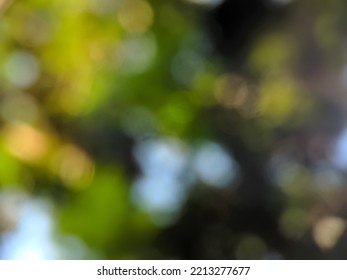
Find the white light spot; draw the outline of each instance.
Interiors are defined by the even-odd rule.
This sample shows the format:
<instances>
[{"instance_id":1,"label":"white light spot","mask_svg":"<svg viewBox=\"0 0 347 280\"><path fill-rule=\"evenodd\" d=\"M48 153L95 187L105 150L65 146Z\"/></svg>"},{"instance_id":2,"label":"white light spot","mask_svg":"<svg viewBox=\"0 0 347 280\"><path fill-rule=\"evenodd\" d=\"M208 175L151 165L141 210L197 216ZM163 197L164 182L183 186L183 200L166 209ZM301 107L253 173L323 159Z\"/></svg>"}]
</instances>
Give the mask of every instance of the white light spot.
<instances>
[{"instance_id":1,"label":"white light spot","mask_svg":"<svg viewBox=\"0 0 347 280\"><path fill-rule=\"evenodd\" d=\"M334 164L338 167L345 170L346 168L347 170L347 129L345 129L338 139L335 145L335 148L332 155L332 158L331 158Z\"/></svg>"},{"instance_id":2,"label":"white light spot","mask_svg":"<svg viewBox=\"0 0 347 280\"><path fill-rule=\"evenodd\" d=\"M24 259L36 260L45 259L52 259L57 258L57 248L51 239L52 221L48 213L50 212L49 205L42 201L34 201L25 203L22 207L17 227L14 231L4 234L3 239L3 245L1 249L2 258L15 260Z\"/></svg>"},{"instance_id":3,"label":"white light spot","mask_svg":"<svg viewBox=\"0 0 347 280\"><path fill-rule=\"evenodd\" d=\"M0 225L2 229L0 249L0 259L13 260L35 260L58 259L82 259L89 258L94 259L98 256L97 252L93 251L89 248L80 240L76 237L62 234L56 231L56 226L54 220L53 206L50 201L42 199L32 199L24 193L13 191L10 192L0 191ZM104 258L101 254L99 258ZM3 228L10 223L11 225Z\"/></svg>"},{"instance_id":4,"label":"white light spot","mask_svg":"<svg viewBox=\"0 0 347 280\"><path fill-rule=\"evenodd\" d=\"M173 212L179 209L182 203L184 196L184 189L180 183L176 180L165 176L159 177L145 177L141 178L135 183L133 191L133 197L135 201L140 207L152 212L152 211Z\"/></svg>"},{"instance_id":5,"label":"white light spot","mask_svg":"<svg viewBox=\"0 0 347 280\"><path fill-rule=\"evenodd\" d=\"M11 55L5 63L5 76L10 83L20 88L26 88L32 86L37 80L39 76L40 69L39 68L39 64L36 58L31 53L23 51L16 51Z\"/></svg>"},{"instance_id":6,"label":"white light spot","mask_svg":"<svg viewBox=\"0 0 347 280\"><path fill-rule=\"evenodd\" d=\"M207 143L198 149L195 158L193 167L199 178L206 184L218 187L224 187L228 185L235 179L236 175L236 165L234 161L230 158L228 154L219 144L213 143Z\"/></svg>"},{"instance_id":7,"label":"white light spot","mask_svg":"<svg viewBox=\"0 0 347 280\"><path fill-rule=\"evenodd\" d=\"M186 155L185 150L181 142L177 140L173 139L169 139L165 140L151 140L145 141L137 145L135 149L135 156L139 163L140 163L141 167L146 175L155 176L162 176L162 174L168 177L174 177L179 175L183 170L185 166L186 162Z\"/></svg>"},{"instance_id":8,"label":"white light spot","mask_svg":"<svg viewBox=\"0 0 347 280\"><path fill-rule=\"evenodd\" d=\"M141 167L143 174L134 184L132 190L132 197L135 204L149 213L154 223L162 225L170 223L180 209L187 196L188 188L182 177L187 163L187 153L182 143L175 139L154 139L141 142L136 146L135 152L135 156Z\"/></svg>"}]
</instances>

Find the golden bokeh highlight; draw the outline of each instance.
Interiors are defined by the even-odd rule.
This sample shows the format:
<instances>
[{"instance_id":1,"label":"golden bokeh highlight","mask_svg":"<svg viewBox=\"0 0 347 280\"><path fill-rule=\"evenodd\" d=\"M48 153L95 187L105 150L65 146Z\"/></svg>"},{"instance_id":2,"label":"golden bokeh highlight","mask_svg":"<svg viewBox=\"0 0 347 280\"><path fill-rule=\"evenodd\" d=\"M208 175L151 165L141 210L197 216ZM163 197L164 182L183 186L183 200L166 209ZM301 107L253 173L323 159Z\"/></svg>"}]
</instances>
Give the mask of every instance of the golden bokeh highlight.
<instances>
[{"instance_id":1,"label":"golden bokeh highlight","mask_svg":"<svg viewBox=\"0 0 347 280\"><path fill-rule=\"evenodd\" d=\"M61 179L65 183L67 187L74 189L79 189L85 187L92 180L94 173L94 164L90 158L83 150L78 147L71 144L66 144L57 150L53 158L51 166L53 170Z\"/></svg>"},{"instance_id":2,"label":"golden bokeh highlight","mask_svg":"<svg viewBox=\"0 0 347 280\"><path fill-rule=\"evenodd\" d=\"M222 76L217 79L215 83L214 94L216 99L222 106L230 108L242 108L246 103L249 97L250 91L249 87L245 79L240 76L236 74L230 73L232 74L227 74Z\"/></svg>"},{"instance_id":3,"label":"golden bokeh highlight","mask_svg":"<svg viewBox=\"0 0 347 280\"><path fill-rule=\"evenodd\" d=\"M334 247L337 243L344 232L346 228L346 221L341 218L334 216L327 216L318 221L314 227L313 232L313 237L318 246L323 250L328 250Z\"/></svg>"},{"instance_id":4,"label":"golden bokeh highlight","mask_svg":"<svg viewBox=\"0 0 347 280\"><path fill-rule=\"evenodd\" d=\"M10 123L5 126L2 132L4 145L10 154L21 160L25 162L32 163L38 163L45 158L48 154L52 144L52 140L48 134L32 126L22 123Z\"/></svg>"},{"instance_id":5,"label":"golden bokeh highlight","mask_svg":"<svg viewBox=\"0 0 347 280\"><path fill-rule=\"evenodd\" d=\"M147 1L143 0L128 0L122 2L118 11L118 18L121 25L126 31L132 34L139 34L143 33L148 30L151 26L153 22L154 18L154 14L153 10L151 6Z\"/></svg>"}]
</instances>

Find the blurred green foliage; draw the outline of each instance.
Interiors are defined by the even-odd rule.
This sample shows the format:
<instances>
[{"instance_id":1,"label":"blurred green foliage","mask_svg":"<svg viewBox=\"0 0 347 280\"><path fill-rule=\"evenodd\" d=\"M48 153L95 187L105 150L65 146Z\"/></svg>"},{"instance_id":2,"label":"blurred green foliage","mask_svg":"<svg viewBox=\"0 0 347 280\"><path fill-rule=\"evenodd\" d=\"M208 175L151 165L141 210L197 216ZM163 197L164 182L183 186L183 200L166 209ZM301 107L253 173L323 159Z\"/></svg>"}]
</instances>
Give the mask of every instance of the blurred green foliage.
<instances>
[{"instance_id":1,"label":"blurred green foliage","mask_svg":"<svg viewBox=\"0 0 347 280\"><path fill-rule=\"evenodd\" d=\"M3 189L20 189L34 197L46 197L55 205L54 220L58 227L56 234L71 234L79 238L96 253L85 257L98 258L266 258L274 252L288 258L298 257L289 250L291 244L312 244L304 240L310 235L318 252L333 248L345 226L340 208L331 212L323 207L324 203L335 204L342 191L344 173L331 163L329 157L319 155L330 150L344 121L338 115L346 103L339 77L342 66L344 12L347 6L340 0L295 3L289 18L280 25L269 26L257 34L241 68L227 70L234 57L220 58L201 21L211 11L186 1L112 0L67 1L44 0L0 1L1 16L0 31L0 115L1 119L0 142L0 182ZM143 191L158 185L158 195L182 197L166 209L154 205L157 198L152 191L153 202L145 202ZM179 252L180 234L171 235L170 228L188 238L192 231L195 238L181 242L197 242L194 253ZM194 232L194 224L201 219L195 216L187 224L183 222L193 204L196 212L206 213ZM247 209L266 216L263 226L251 219L244 224L239 221L248 218ZM327 216L332 233L324 233L320 221ZM235 207L239 224L235 224L228 207ZM273 211L274 220L267 226L267 215ZM178 246L173 250L168 245L171 241ZM210 225L210 216L214 217L211 228L204 228ZM322 256L315 251L308 256ZM332 109L324 109L327 104L332 104ZM217 236L226 242L220 245ZM215 227L223 228L214 234Z\"/></svg>"}]
</instances>

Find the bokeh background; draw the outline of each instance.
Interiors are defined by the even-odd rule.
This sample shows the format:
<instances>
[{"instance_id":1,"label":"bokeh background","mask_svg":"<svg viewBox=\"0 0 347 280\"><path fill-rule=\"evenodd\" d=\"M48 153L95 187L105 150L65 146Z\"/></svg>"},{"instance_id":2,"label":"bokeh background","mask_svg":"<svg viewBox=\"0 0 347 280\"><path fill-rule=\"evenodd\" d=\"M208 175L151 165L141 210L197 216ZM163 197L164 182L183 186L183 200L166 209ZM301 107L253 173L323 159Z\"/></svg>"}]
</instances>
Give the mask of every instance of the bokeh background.
<instances>
[{"instance_id":1,"label":"bokeh background","mask_svg":"<svg viewBox=\"0 0 347 280\"><path fill-rule=\"evenodd\" d=\"M347 32L347 3L341 0L133 0L0 0L0 259L347 259Z\"/></svg>"}]
</instances>

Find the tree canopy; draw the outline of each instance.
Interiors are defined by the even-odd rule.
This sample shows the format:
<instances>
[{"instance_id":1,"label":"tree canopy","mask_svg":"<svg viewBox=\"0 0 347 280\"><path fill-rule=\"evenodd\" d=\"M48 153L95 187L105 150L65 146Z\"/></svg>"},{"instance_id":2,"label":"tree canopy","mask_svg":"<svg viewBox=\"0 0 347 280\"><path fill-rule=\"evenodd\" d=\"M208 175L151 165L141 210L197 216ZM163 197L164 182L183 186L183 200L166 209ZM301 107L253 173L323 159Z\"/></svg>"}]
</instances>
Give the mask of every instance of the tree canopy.
<instances>
[{"instance_id":1,"label":"tree canopy","mask_svg":"<svg viewBox=\"0 0 347 280\"><path fill-rule=\"evenodd\" d=\"M66 0L0 1L1 20L0 27L0 258L105 259L260 259L345 258L346 222L345 186L347 165L346 100L345 15L347 7L343 0L321 1L305 1L127 0L72 1Z\"/></svg>"}]
</instances>

